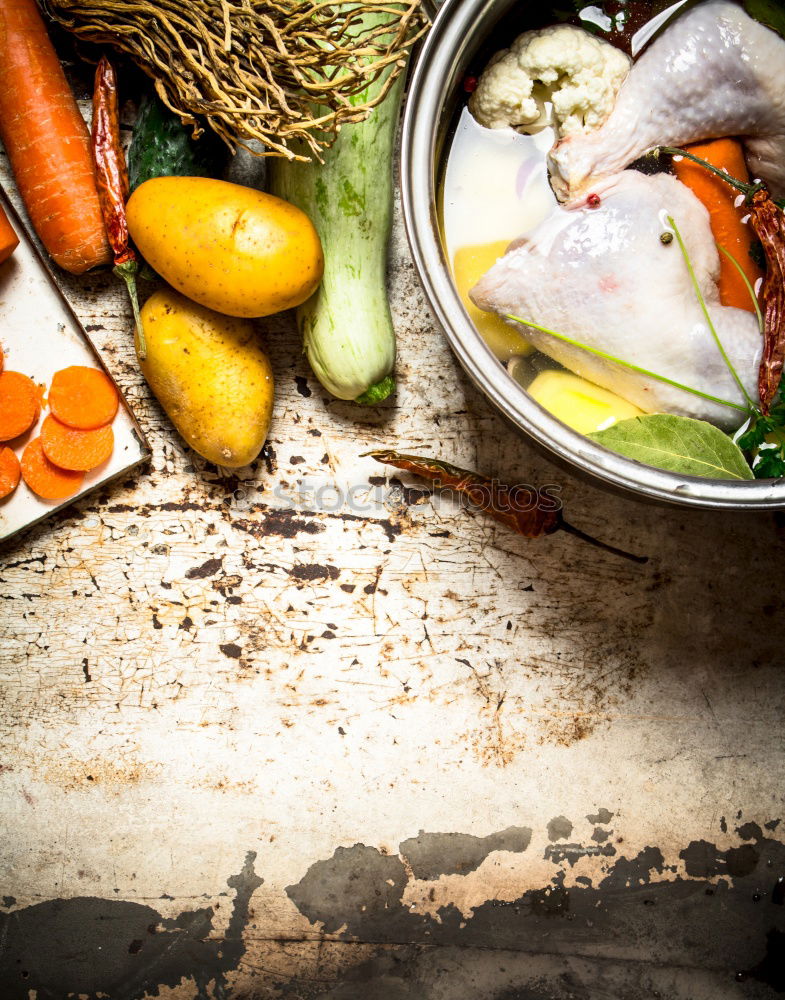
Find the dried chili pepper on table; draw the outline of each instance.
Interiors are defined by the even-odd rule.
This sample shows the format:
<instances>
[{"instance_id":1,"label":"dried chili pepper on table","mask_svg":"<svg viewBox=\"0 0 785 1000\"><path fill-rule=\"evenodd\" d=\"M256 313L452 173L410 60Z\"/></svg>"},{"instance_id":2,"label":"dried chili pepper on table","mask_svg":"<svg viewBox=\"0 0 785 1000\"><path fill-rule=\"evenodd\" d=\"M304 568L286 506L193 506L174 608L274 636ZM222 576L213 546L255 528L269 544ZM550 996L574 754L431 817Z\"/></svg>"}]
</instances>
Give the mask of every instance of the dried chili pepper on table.
<instances>
[{"instance_id":1,"label":"dried chili pepper on table","mask_svg":"<svg viewBox=\"0 0 785 1000\"><path fill-rule=\"evenodd\" d=\"M649 558L631 554L592 537L564 520L560 506L550 497L542 498L538 490L530 486L511 486L433 458L408 455L390 451L373 451L366 454L381 463L414 473L442 488L450 489L465 497L491 517L524 537L535 538L562 530L604 550L639 563L646 563Z\"/></svg>"},{"instance_id":2,"label":"dried chili pepper on table","mask_svg":"<svg viewBox=\"0 0 785 1000\"><path fill-rule=\"evenodd\" d=\"M125 281L133 309L138 341L138 355L143 361L146 356L146 346L140 313L135 279L138 268L136 255L130 244L125 208L130 191L127 167L120 140L119 108L116 72L104 55L99 62L96 72L93 99L92 145L96 176L96 184L108 240L114 256L114 273Z\"/></svg>"}]
</instances>

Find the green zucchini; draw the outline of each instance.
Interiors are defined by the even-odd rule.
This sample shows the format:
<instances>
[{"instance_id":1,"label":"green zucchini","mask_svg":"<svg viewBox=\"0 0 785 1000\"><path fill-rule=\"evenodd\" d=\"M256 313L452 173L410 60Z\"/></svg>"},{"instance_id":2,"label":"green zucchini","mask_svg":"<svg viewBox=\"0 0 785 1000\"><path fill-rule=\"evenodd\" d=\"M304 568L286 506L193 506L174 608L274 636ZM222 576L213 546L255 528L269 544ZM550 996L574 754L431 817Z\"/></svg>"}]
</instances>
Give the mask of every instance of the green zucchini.
<instances>
[{"instance_id":1,"label":"green zucchini","mask_svg":"<svg viewBox=\"0 0 785 1000\"><path fill-rule=\"evenodd\" d=\"M193 139L191 126L183 125L179 117L173 113L152 93L146 93L142 98L128 153L128 167L131 192L143 182L154 177L175 175L220 177L228 155L228 149L220 139L208 128L198 140Z\"/></svg>"},{"instance_id":2,"label":"green zucchini","mask_svg":"<svg viewBox=\"0 0 785 1000\"><path fill-rule=\"evenodd\" d=\"M404 83L403 71L381 103L360 123L343 125L335 143L323 153L324 162L294 162L277 158L271 167L273 192L302 209L313 221L322 242L326 266L321 285L309 300L297 309L297 319L308 361L321 384L338 398L371 404L384 400L394 389L395 337L386 288L386 267L393 209L393 153ZM357 103L369 101L382 88L386 74L355 97ZM389 11L365 16L368 22L389 23Z\"/></svg>"}]
</instances>

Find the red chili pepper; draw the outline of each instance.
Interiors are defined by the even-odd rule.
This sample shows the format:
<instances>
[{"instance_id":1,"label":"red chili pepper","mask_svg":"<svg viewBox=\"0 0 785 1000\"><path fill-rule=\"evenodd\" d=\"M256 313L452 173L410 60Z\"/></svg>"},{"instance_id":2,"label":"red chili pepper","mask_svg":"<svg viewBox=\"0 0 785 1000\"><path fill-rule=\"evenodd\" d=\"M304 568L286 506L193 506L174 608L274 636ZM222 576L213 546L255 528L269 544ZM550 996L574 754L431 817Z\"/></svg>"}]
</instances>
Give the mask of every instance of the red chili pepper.
<instances>
[{"instance_id":1,"label":"red chili pepper","mask_svg":"<svg viewBox=\"0 0 785 1000\"><path fill-rule=\"evenodd\" d=\"M648 562L647 557L636 556L600 541L564 521L560 507L549 495L544 497L532 486L510 486L436 459L402 454L392 451L373 451L366 454L379 462L416 474L442 488L448 488L466 497L489 516L526 538L535 538L563 530L607 551L639 563Z\"/></svg>"},{"instance_id":2,"label":"red chili pepper","mask_svg":"<svg viewBox=\"0 0 785 1000\"><path fill-rule=\"evenodd\" d=\"M766 189L757 191L753 194L750 222L763 247L766 259L766 272L761 291L764 316L764 351L759 373L759 393L762 413L767 416L781 382L785 357L785 218L782 211L772 200Z\"/></svg>"},{"instance_id":3,"label":"red chili pepper","mask_svg":"<svg viewBox=\"0 0 785 1000\"><path fill-rule=\"evenodd\" d=\"M143 360L146 356L146 346L139 309L135 278L138 268L136 255L130 244L125 207L130 191L127 167L121 145L117 81L114 67L104 55L99 62L96 72L93 100L92 145L96 176L96 184L108 239L114 255L114 273L125 281L133 309L138 340L139 357Z\"/></svg>"},{"instance_id":4,"label":"red chili pepper","mask_svg":"<svg viewBox=\"0 0 785 1000\"><path fill-rule=\"evenodd\" d=\"M478 78L473 75L466 75L463 80L463 88L466 93L473 93L476 89L478 85Z\"/></svg>"}]
</instances>

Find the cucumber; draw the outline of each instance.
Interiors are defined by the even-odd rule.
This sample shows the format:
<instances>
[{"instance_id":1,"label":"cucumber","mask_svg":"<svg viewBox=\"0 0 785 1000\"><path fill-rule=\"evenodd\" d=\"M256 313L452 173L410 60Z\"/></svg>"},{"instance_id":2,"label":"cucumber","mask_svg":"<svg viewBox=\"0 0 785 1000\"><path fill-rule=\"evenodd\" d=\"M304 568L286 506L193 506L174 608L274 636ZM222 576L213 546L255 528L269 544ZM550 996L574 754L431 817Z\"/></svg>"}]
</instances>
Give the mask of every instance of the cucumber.
<instances>
[{"instance_id":1,"label":"cucumber","mask_svg":"<svg viewBox=\"0 0 785 1000\"><path fill-rule=\"evenodd\" d=\"M128 167L131 192L146 180L160 176L202 176L217 177L222 173L229 151L219 138L208 128L198 140L192 139L192 129L182 124L180 118L169 110L154 93L147 93L142 98L128 153Z\"/></svg>"},{"instance_id":2,"label":"cucumber","mask_svg":"<svg viewBox=\"0 0 785 1000\"><path fill-rule=\"evenodd\" d=\"M320 383L337 398L371 404L381 401L394 390L395 337L386 289L386 267L393 208L393 153L405 77L402 71L383 101L360 123L343 125L335 143L323 153L324 162L295 162L277 158L272 165L272 192L302 209L313 221L322 242L325 264L323 280L314 295L297 310L297 320L308 359ZM370 100L382 88L386 73L355 98L358 103ZM390 10L366 16L366 23L390 23Z\"/></svg>"}]
</instances>

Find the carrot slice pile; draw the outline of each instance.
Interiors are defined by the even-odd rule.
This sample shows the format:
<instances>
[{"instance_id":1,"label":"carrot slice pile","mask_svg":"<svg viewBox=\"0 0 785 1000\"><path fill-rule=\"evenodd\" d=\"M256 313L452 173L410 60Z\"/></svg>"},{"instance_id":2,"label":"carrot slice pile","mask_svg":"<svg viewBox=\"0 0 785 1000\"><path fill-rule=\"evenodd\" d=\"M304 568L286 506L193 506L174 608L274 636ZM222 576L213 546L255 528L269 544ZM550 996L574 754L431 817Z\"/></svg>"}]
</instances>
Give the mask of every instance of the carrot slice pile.
<instances>
[{"instance_id":1,"label":"carrot slice pile","mask_svg":"<svg viewBox=\"0 0 785 1000\"><path fill-rule=\"evenodd\" d=\"M717 244L733 255L743 270L752 288L763 273L749 254L756 236L749 223L749 207L737 203L739 196L736 190L702 166L686 159L674 159L674 171L678 179L693 191L709 212L711 229ZM684 147L690 152L739 180L749 182L749 176L742 145L737 139L725 138ZM750 293L737 269L722 253L719 286L720 300L723 305L754 311Z\"/></svg>"},{"instance_id":2,"label":"carrot slice pile","mask_svg":"<svg viewBox=\"0 0 785 1000\"><path fill-rule=\"evenodd\" d=\"M112 455L115 433L110 425L118 410L119 396L111 380L101 370L84 366L72 366L54 373L48 399L51 412L43 422L40 436L29 442L22 453L21 464L11 448L0 446L0 500L14 492L22 477L30 489L44 500L64 500L79 492L86 473L100 466ZM36 423L44 399L44 390L20 372L2 371L3 353L0 348L0 442L18 437Z\"/></svg>"},{"instance_id":3,"label":"carrot slice pile","mask_svg":"<svg viewBox=\"0 0 785 1000\"><path fill-rule=\"evenodd\" d=\"M102 372L97 369L84 366L73 366L59 371L54 376L49 394L49 404L52 414L63 423L73 428L85 430L95 429L110 423L116 415L119 404L119 397L110 379Z\"/></svg>"},{"instance_id":4,"label":"carrot slice pile","mask_svg":"<svg viewBox=\"0 0 785 1000\"><path fill-rule=\"evenodd\" d=\"M114 434L110 425L88 430L75 429L60 422L56 417L48 415L41 426L41 442L44 453L51 462L64 469L74 471L89 471L99 466L110 457L114 444Z\"/></svg>"},{"instance_id":5,"label":"carrot slice pile","mask_svg":"<svg viewBox=\"0 0 785 1000\"><path fill-rule=\"evenodd\" d=\"M34 382L22 373L11 371L1 371L0 376L0 441L7 441L17 437L29 429L35 421L39 412L40 394Z\"/></svg>"},{"instance_id":6,"label":"carrot slice pile","mask_svg":"<svg viewBox=\"0 0 785 1000\"><path fill-rule=\"evenodd\" d=\"M21 466L22 475L27 486L40 497L47 500L61 500L70 497L80 489L84 478L84 473L62 469L50 461L43 452L40 436L29 442L22 455Z\"/></svg>"},{"instance_id":7,"label":"carrot slice pile","mask_svg":"<svg viewBox=\"0 0 785 1000\"><path fill-rule=\"evenodd\" d=\"M20 463L15 453L8 447L0 447L0 499L7 497L16 489L19 483L21 475Z\"/></svg>"}]
</instances>

